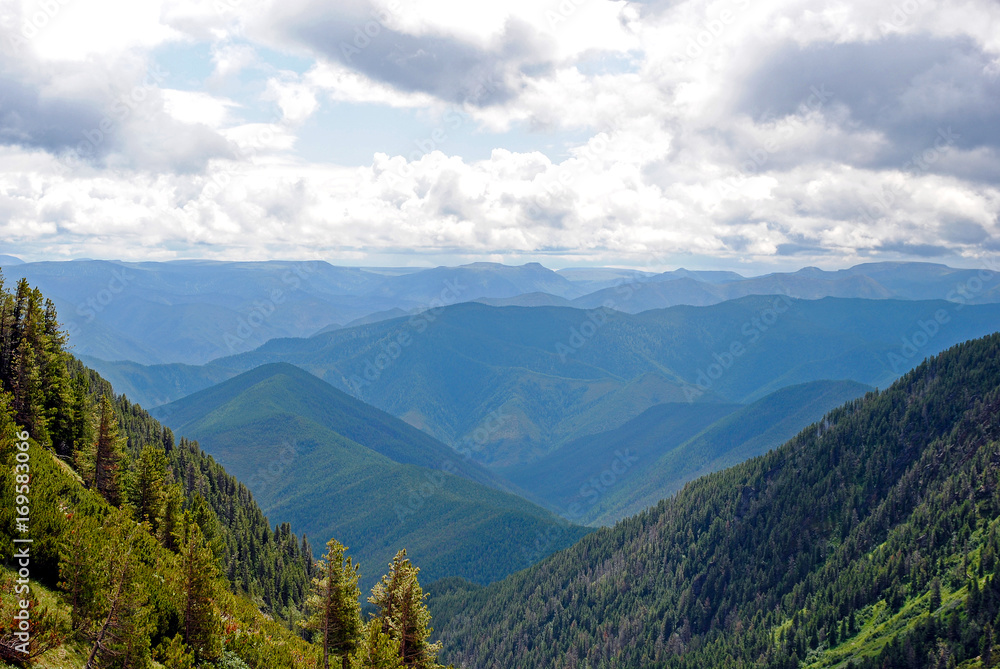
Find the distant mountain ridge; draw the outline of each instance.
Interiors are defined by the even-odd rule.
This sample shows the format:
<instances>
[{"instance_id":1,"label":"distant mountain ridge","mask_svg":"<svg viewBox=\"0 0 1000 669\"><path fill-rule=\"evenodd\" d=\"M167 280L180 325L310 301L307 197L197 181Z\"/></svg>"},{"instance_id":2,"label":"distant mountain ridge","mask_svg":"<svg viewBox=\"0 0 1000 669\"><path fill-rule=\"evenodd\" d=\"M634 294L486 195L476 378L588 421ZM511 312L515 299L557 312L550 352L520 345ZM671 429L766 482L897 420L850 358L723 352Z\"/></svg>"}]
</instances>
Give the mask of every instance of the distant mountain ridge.
<instances>
[{"instance_id":1,"label":"distant mountain ridge","mask_svg":"<svg viewBox=\"0 0 1000 669\"><path fill-rule=\"evenodd\" d=\"M776 273L747 278L734 273L719 273L711 280L711 273L681 270L645 277L630 284L637 289L629 293L628 299L622 299L622 284L602 289L572 301L573 305L583 308L594 308L611 301L617 309L631 313L680 305L705 306L751 295L783 295L804 299L819 299L826 297L923 300L942 299L969 304L994 303L1000 301L1000 268L956 269L939 264L882 262L857 265L848 269L829 271L808 267L789 273Z\"/></svg>"},{"instance_id":2,"label":"distant mountain ridge","mask_svg":"<svg viewBox=\"0 0 1000 669\"><path fill-rule=\"evenodd\" d=\"M591 312L559 307L493 307L472 303L455 305L416 317L396 319L326 333L307 339L277 339L252 352L220 360L204 367L97 365L101 372L131 397L145 388L169 390L174 399L267 363L286 362L305 369L335 387L406 422L512 481L570 441L621 427L650 408L665 403L752 403L790 386L830 379L883 388L924 358L961 341L993 331L1000 322L1000 305L971 305L960 309L952 303L828 298L812 300L751 296L707 307L675 307L632 315L621 312ZM645 501L624 498L614 505L620 510ZM544 499L543 490L526 488L534 499ZM653 494L663 493L660 481L651 488ZM602 465L586 477L601 474Z\"/></svg>"},{"instance_id":3,"label":"distant mountain ridge","mask_svg":"<svg viewBox=\"0 0 1000 669\"><path fill-rule=\"evenodd\" d=\"M1000 283L993 278L998 269L964 270L928 263L871 263L833 272L812 268L748 278L734 272L678 269L658 274L626 269L602 268L571 268L554 272L537 263L514 266L480 262L458 267L416 268L363 268L337 267L321 261L220 262L214 261L129 262L90 260L26 263L10 258L0 262L10 280L26 277L53 299L70 334L75 353L107 361L202 364L220 357L247 352L276 337L302 337L352 324L358 325L458 303L477 301L499 306L572 306L589 309L605 306L632 313L678 305L705 306L750 295L779 294L805 299L828 297L925 300L940 299L978 304L1000 302Z\"/></svg>"},{"instance_id":4,"label":"distant mountain ridge","mask_svg":"<svg viewBox=\"0 0 1000 669\"><path fill-rule=\"evenodd\" d=\"M821 380L784 388L748 405L717 403L665 403L651 408L614 430L579 438L534 461L530 467L499 471L521 487L533 491L554 508L578 523L609 525L654 505L693 479L762 454L778 446L833 409L874 389L851 381ZM628 468L615 461L626 457ZM578 506L576 513L567 513L574 503Z\"/></svg>"}]
</instances>

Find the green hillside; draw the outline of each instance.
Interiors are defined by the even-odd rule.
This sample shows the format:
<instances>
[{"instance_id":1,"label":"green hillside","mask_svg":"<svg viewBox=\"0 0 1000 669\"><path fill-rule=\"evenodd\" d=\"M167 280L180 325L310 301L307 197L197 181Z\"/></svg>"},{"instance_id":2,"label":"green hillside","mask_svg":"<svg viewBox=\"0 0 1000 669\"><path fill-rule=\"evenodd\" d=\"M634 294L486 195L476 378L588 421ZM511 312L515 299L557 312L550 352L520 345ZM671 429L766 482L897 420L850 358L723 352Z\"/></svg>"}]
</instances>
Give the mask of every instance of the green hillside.
<instances>
[{"instance_id":1,"label":"green hillside","mask_svg":"<svg viewBox=\"0 0 1000 669\"><path fill-rule=\"evenodd\" d=\"M453 450L421 431L378 409L359 401L295 366L285 363L274 363L263 366L171 404L154 409L152 413L181 433L217 434L237 429L278 411L335 432L341 436L401 464L410 464L441 470L447 465L450 472L478 482L501 487L503 482L477 464L456 458Z\"/></svg>"},{"instance_id":2,"label":"green hillside","mask_svg":"<svg viewBox=\"0 0 1000 669\"><path fill-rule=\"evenodd\" d=\"M290 364L271 364L259 368L160 409L159 414L178 431L197 439L205 450L246 483L267 515L281 518L319 544L334 536L347 545L362 564L385 564L404 546L429 579L455 575L480 583L493 582L571 543L587 533L520 497L497 488L493 476L420 431L376 409L367 406ZM557 538L537 548L537 536Z\"/></svg>"},{"instance_id":3,"label":"green hillside","mask_svg":"<svg viewBox=\"0 0 1000 669\"><path fill-rule=\"evenodd\" d=\"M523 489L534 491L547 505L576 522L607 525L638 512L671 495L692 479L743 461L778 446L834 408L873 389L851 381L817 381L785 388L749 405L722 403L669 403L655 406L617 429L573 440L528 466L499 471Z\"/></svg>"},{"instance_id":4,"label":"green hillside","mask_svg":"<svg viewBox=\"0 0 1000 669\"><path fill-rule=\"evenodd\" d=\"M610 524L651 506L681 489L685 483L704 475L742 462L779 446L809 425L818 421L829 411L874 389L851 381L817 381L784 388L726 415L699 433L669 449L637 469L635 478L626 485L615 486L591 508L591 513L584 520Z\"/></svg>"},{"instance_id":5,"label":"green hillside","mask_svg":"<svg viewBox=\"0 0 1000 669\"><path fill-rule=\"evenodd\" d=\"M175 443L173 434L123 397L116 397L109 383L67 354L54 305L24 281L8 292L0 275L0 556L0 667L160 667L154 657L172 668L194 665L177 662L187 655L201 666L272 667L315 667L314 648L288 627L300 616L313 568L312 549L282 525L272 529L247 489L191 442Z\"/></svg>"},{"instance_id":6,"label":"green hillside","mask_svg":"<svg viewBox=\"0 0 1000 669\"><path fill-rule=\"evenodd\" d=\"M1000 579L996 575L1000 530L1000 333L955 347L917 367L886 390L851 401L773 452L688 484L679 494L650 510L586 537L577 545L499 583L478 590L449 583L434 604L447 659L471 669L490 667L547 668L788 668L806 666L873 668L980 666L979 655L992 655L993 629L1000 620Z\"/></svg>"},{"instance_id":7,"label":"green hillside","mask_svg":"<svg viewBox=\"0 0 1000 669\"><path fill-rule=\"evenodd\" d=\"M595 507L603 507L602 501L617 488L633 486L644 470L652 466L658 457L678 446L724 417L742 408L740 404L671 402L652 406L639 416L612 430L579 438L534 461L530 467L514 467L499 470L521 488L536 491L545 504L567 517L591 518Z\"/></svg>"}]
</instances>

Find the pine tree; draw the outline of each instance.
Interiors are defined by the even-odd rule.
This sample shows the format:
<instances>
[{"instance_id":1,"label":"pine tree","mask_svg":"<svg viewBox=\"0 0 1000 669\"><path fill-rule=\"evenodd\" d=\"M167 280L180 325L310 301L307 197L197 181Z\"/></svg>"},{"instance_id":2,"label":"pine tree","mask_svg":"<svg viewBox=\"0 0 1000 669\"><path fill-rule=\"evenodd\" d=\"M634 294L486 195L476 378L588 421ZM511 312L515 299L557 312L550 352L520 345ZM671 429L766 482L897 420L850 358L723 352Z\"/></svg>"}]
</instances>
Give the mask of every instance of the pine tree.
<instances>
[{"instance_id":1,"label":"pine tree","mask_svg":"<svg viewBox=\"0 0 1000 669\"><path fill-rule=\"evenodd\" d=\"M67 594L68 602L71 608L71 624L74 631L81 631L89 621L97 617L99 610L98 598L101 586L100 579L102 567L96 565L95 561L101 553L98 544L99 524L97 519L89 516L79 515L73 519L66 533L61 547L59 567L60 579L59 585Z\"/></svg>"},{"instance_id":2,"label":"pine tree","mask_svg":"<svg viewBox=\"0 0 1000 669\"><path fill-rule=\"evenodd\" d=\"M45 308L43 316L43 339L41 343L40 360L46 415L48 427L53 445L57 453L64 456L70 455L73 449L73 419L71 402L72 386L67 365L67 355L64 351L68 336L60 330L55 307L51 300L45 300Z\"/></svg>"},{"instance_id":3,"label":"pine tree","mask_svg":"<svg viewBox=\"0 0 1000 669\"><path fill-rule=\"evenodd\" d=\"M218 658L221 654L221 620L215 606L217 568L214 555L206 543L200 529L189 513L185 512L177 541L180 551L180 581L178 591L180 597L181 625L184 642L193 652L197 662L210 661Z\"/></svg>"},{"instance_id":4,"label":"pine tree","mask_svg":"<svg viewBox=\"0 0 1000 669\"><path fill-rule=\"evenodd\" d=\"M934 578L931 583L930 600L930 612L933 613L937 611L940 607L942 602L941 583L939 578Z\"/></svg>"},{"instance_id":5,"label":"pine tree","mask_svg":"<svg viewBox=\"0 0 1000 669\"><path fill-rule=\"evenodd\" d=\"M425 597L417 577L419 570L406 557L406 552L403 548L395 556L390 566L389 574L382 577L381 581L374 586L369 602L378 608L378 617L382 623L383 631L391 635L399 645L400 658L405 666L421 669L433 669L437 667L436 657L441 647L441 643L433 644L429 643L431 617L425 601Z\"/></svg>"},{"instance_id":6,"label":"pine tree","mask_svg":"<svg viewBox=\"0 0 1000 669\"><path fill-rule=\"evenodd\" d=\"M167 461L164 451L157 446L148 445L143 447L125 483L125 493L126 501L132 509L136 521L149 523L151 532L157 536L167 495L165 481L167 470Z\"/></svg>"},{"instance_id":7,"label":"pine tree","mask_svg":"<svg viewBox=\"0 0 1000 669\"><path fill-rule=\"evenodd\" d=\"M124 457L124 444L119 435L117 419L110 399L105 394L100 401L97 433L95 442L88 448L78 453L77 466L89 486L97 491L110 503L117 506L121 500L121 468Z\"/></svg>"},{"instance_id":8,"label":"pine tree","mask_svg":"<svg viewBox=\"0 0 1000 669\"><path fill-rule=\"evenodd\" d=\"M364 627L362 640L357 650L351 656L351 669L403 669L404 665L400 656L399 643L393 636L384 631L381 620L373 617Z\"/></svg>"},{"instance_id":9,"label":"pine tree","mask_svg":"<svg viewBox=\"0 0 1000 669\"><path fill-rule=\"evenodd\" d=\"M144 579L140 572L142 565L133 555L137 545L142 539L139 528L128 521L124 514L115 511L97 533L84 541L92 550L89 568L96 570L101 581L94 608L79 612L84 617L81 634L92 643L84 669L95 669L109 665L114 661L123 666L147 666L150 653L149 647L151 627L149 616L148 597L142 585ZM81 532L87 533L87 527L80 525Z\"/></svg>"},{"instance_id":10,"label":"pine tree","mask_svg":"<svg viewBox=\"0 0 1000 669\"><path fill-rule=\"evenodd\" d=\"M983 667L987 669L993 666L993 655L992 657L994 638L992 625L987 624L983 632L983 638L981 650L981 658Z\"/></svg>"},{"instance_id":11,"label":"pine tree","mask_svg":"<svg viewBox=\"0 0 1000 669\"><path fill-rule=\"evenodd\" d=\"M72 380L69 400L70 404L70 434L72 442L71 450L75 456L88 449L95 439L94 409L89 396L86 376L82 374Z\"/></svg>"},{"instance_id":12,"label":"pine tree","mask_svg":"<svg viewBox=\"0 0 1000 669\"><path fill-rule=\"evenodd\" d=\"M317 566L318 576L312 580L312 590L305 604L311 615L302 623L305 628L318 634L323 653L323 668L329 669L329 655L337 655L341 657L343 669L347 669L349 665L349 656L358 646L362 633L362 623L360 613L358 578L358 566L353 564L352 558L344 556L347 548L332 538L327 544L327 552Z\"/></svg>"},{"instance_id":13,"label":"pine tree","mask_svg":"<svg viewBox=\"0 0 1000 669\"><path fill-rule=\"evenodd\" d=\"M160 542L166 548L175 552L179 551L181 545L179 539L183 532L181 527L183 520L183 493L180 484L171 484L166 486L164 494L163 510L159 533Z\"/></svg>"},{"instance_id":14,"label":"pine tree","mask_svg":"<svg viewBox=\"0 0 1000 669\"><path fill-rule=\"evenodd\" d=\"M195 660L194 655L188 648L184 642L182 635L179 633L168 641L164 641L158 648L158 658L166 669L194 669L195 665Z\"/></svg>"}]
</instances>

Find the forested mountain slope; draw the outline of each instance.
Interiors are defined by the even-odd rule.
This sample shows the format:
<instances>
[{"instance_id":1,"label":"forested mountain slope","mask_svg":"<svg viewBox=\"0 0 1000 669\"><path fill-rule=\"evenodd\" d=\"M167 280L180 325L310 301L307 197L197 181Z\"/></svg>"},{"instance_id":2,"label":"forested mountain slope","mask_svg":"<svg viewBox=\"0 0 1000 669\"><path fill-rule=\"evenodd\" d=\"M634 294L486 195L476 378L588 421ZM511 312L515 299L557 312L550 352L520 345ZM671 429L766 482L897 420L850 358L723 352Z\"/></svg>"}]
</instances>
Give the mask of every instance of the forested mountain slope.
<instances>
[{"instance_id":1,"label":"forested mountain slope","mask_svg":"<svg viewBox=\"0 0 1000 669\"><path fill-rule=\"evenodd\" d=\"M829 411L874 389L851 381L814 381L780 389L723 417L698 434L661 454L654 460L637 469L635 480L629 486L616 486L596 504L587 520L593 519L602 524L610 524L644 509L677 492L684 484L701 476L739 463L777 447L800 432L802 428L819 420Z\"/></svg>"},{"instance_id":2,"label":"forested mountain slope","mask_svg":"<svg viewBox=\"0 0 1000 669\"><path fill-rule=\"evenodd\" d=\"M537 492L548 505L580 523L608 525L656 504L699 476L733 465L777 447L829 411L874 389L851 381L816 381L784 388L748 405L703 402L662 404L652 408L617 429L571 441L526 468L513 469L509 475L513 483Z\"/></svg>"},{"instance_id":3,"label":"forested mountain slope","mask_svg":"<svg viewBox=\"0 0 1000 669\"><path fill-rule=\"evenodd\" d=\"M313 667L311 646L276 620L298 619L313 569L312 548L292 535L287 524L272 529L247 490L191 442L175 443L172 433L122 397L115 397L108 383L67 354L54 305L22 281L9 293L0 278L0 549L5 565L24 567L32 590L19 593L31 603L30 641L17 645L16 599L12 573L0 568L0 660L23 666L50 650L83 658L57 666L83 666L89 652L89 666L113 666L113 658L127 656L129 667L150 667L153 657L188 655L205 662L226 657L241 658L252 667ZM16 548L22 557L8 563Z\"/></svg>"},{"instance_id":4,"label":"forested mountain slope","mask_svg":"<svg viewBox=\"0 0 1000 669\"><path fill-rule=\"evenodd\" d=\"M347 544L361 564L387 564L400 548L406 548L428 580L457 575L483 584L498 580L577 540L589 530L566 523L547 510L503 489L494 476L424 433L337 390L309 373L289 364L277 363L262 366L157 410L178 432L197 438L203 447L249 486L266 513L286 520L321 544L334 537ZM534 538L551 535L557 529L559 538L538 549ZM367 573L362 584L370 587L377 574Z\"/></svg>"},{"instance_id":5,"label":"forested mountain slope","mask_svg":"<svg viewBox=\"0 0 1000 669\"><path fill-rule=\"evenodd\" d=\"M955 347L925 362L884 391L847 403L773 452L688 484L677 496L648 511L584 538L579 544L501 582L479 590L453 588L434 602L447 657L471 669L588 667L593 668L658 668L846 666L862 668L984 666L972 659L992 654L992 631L1000 611L1000 579L995 577L1000 531L1000 333Z\"/></svg>"}]
</instances>

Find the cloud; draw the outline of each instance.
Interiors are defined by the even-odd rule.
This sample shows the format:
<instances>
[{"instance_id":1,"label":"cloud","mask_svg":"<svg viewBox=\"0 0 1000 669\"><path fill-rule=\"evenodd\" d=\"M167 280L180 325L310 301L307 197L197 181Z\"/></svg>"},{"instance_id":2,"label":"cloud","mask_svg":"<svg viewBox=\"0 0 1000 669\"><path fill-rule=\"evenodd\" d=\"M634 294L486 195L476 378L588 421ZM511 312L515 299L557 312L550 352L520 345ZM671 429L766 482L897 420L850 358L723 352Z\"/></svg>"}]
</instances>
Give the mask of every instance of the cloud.
<instances>
[{"instance_id":1,"label":"cloud","mask_svg":"<svg viewBox=\"0 0 1000 669\"><path fill-rule=\"evenodd\" d=\"M486 46L432 27L417 35L396 27L402 20L398 2L390 9L360 0L353 0L335 5L315 0L299 0L276 4L257 30L281 42L301 45L325 60L348 67L374 80L386 83L403 92L429 94L448 103L466 103L478 106L500 104L516 95L519 74L522 69L542 70L548 66L545 44L530 25L511 17Z\"/></svg>"},{"instance_id":2,"label":"cloud","mask_svg":"<svg viewBox=\"0 0 1000 669\"><path fill-rule=\"evenodd\" d=\"M795 114L805 92L820 86L830 91L834 106L844 108L848 114L839 124L852 129L856 135L872 130L885 137L878 151L858 163L890 168L905 163L913 154L941 144L940 139L945 135L948 145L959 151L1000 148L1000 78L988 71L993 58L979 48L971 38L938 38L925 35L891 36L876 42L817 44L804 47L790 43L772 55L744 83L736 110L759 120ZM927 166L931 171L946 168L948 163L940 162Z\"/></svg>"},{"instance_id":3,"label":"cloud","mask_svg":"<svg viewBox=\"0 0 1000 669\"><path fill-rule=\"evenodd\" d=\"M165 93L162 89L167 73L135 54L92 56L87 60L44 60L35 49L33 42L15 42L17 48L0 62L0 144L41 150L68 158L70 169L85 165L106 169L132 169L189 171L203 169L209 159L231 155L231 148L223 137L205 124L205 120L221 121L190 113L192 101L201 100L201 113L210 106L207 95L174 91ZM23 38L22 30L16 20L0 28L0 43L11 44L12 37Z\"/></svg>"},{"instance_id":4,"label":"cloud","mask_svg":"<svg viewBox=\"0 0 1000 669\"><path fill-rule=\"evenodd\" d=\"M643 3L597 0L542 3L526 0L480 5L448 0L348 0L334 5L316 0L224 0L221 14L201 4L163 0L156 18L146 10L122 14L138 26L136 39L119 38L104 52L85 42L64 59L27 48L16 60L0 63L0 238L20 251L134 257L153 247L167 255L352 257L391 251L469 256L563 254L579 260L648 263L651 258L692 254L738 262L844 263L871 257L975 257L998 245L1000 206L1000 37L987 28L1000 18L1000 9L988 0L916 1L898 17L895 7L850 0L833 5L819 0L695 0ZM324 106L372 105L406 111L418 141L430 136L419 123L447 126L450 139L404 157L378 153L354 167L303 160L299 133L334 116ZM149 46L183 39L205 62L173 79L142 84L156 65ZM93 138L84 166L68 170L59 158ZM183 90L197 71L203 90ZM475 141L481 161L463 153ZM143 100L121 106L140 87Z\"/></svg>"}]
</instances>

